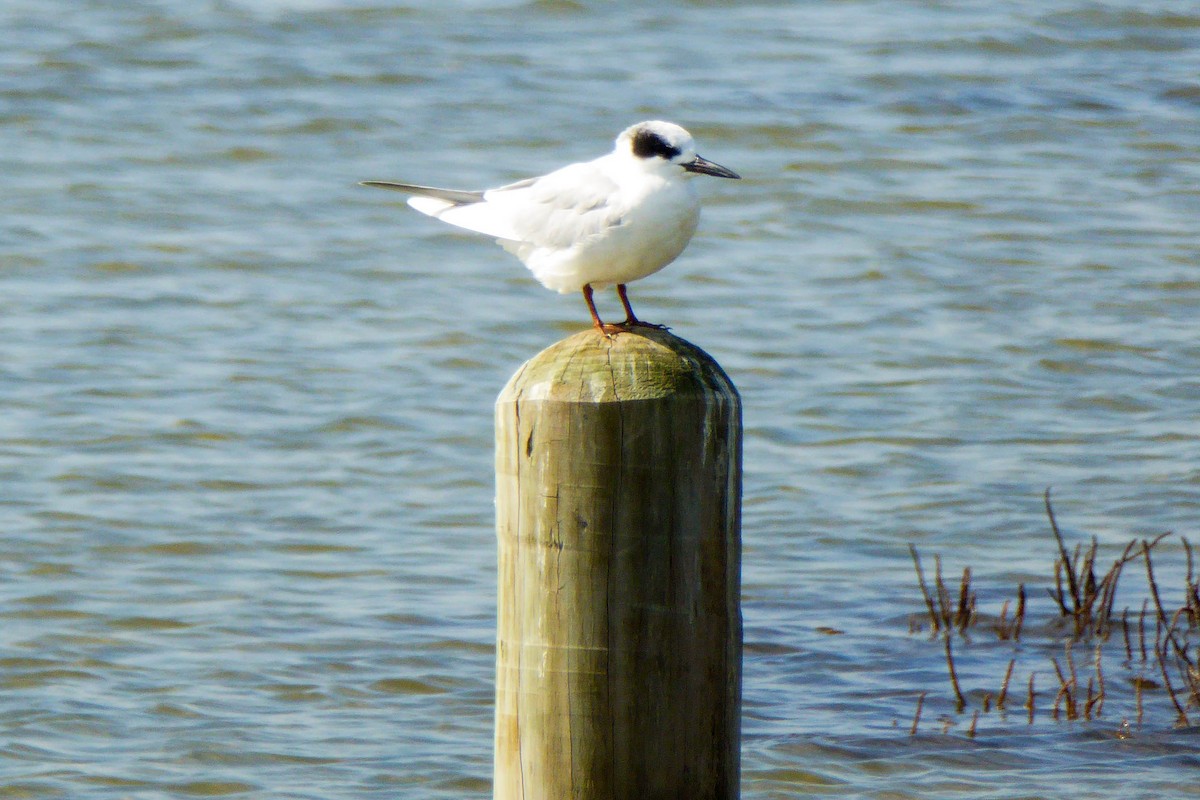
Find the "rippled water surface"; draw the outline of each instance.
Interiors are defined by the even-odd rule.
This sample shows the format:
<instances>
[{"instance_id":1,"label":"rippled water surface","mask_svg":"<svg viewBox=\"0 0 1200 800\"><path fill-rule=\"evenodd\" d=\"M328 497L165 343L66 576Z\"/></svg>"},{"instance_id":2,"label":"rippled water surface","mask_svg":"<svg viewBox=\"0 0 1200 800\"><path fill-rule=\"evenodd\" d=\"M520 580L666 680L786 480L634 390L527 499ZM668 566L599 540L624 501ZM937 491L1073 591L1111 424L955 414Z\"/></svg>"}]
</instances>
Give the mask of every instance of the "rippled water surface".
<instances>
[{"instance_id":1,"label":"rippled water surface","mask_svg":"<svg viewBox=\"0 0 1200 800\"><path fill-rule=\"evenodd\" d=\"M492 495L492 400L521 361L587 323L581 298L550 294L495 245L436 224L355 181L379 177L467 187L494 185L604 152L619 129L642 118L671 118L694 132L702 153L746 178L702 183L706 213L693 245L673 267L631 287L639 312L712 352L740 387L746 409L744 798L1176 797L1194 790L1200 743L1161 690L1147 691L1140 723L1130 682L1154 670L1111 642L1103 661L1111 697L1098 720L1052 718L1064 642L1049 598L1055 553L1041 497L1048 485L1069 546L1096 537L1105 569L1129 539L1174 531L1155 551L1164 603L1182 603L1185 535L1196 539L1200 506L1200 13L1193 2L1048 0L1044 2L440 2L393 4L341 0L9 2L0 5L0 442L0 797L127 798L186 796L489 798L496 571ZM1030 592L1029 629L1017 647L980 628L953 641L968 708L956 712L941 642L910 629L923 611L907 546L942 556L954 592L961 567L972 566L981 615L994 616L1022 581ZM1015 657L1014 695L1036 676L1035 720L1020 707L972 718ZM1121 604L1138 607L1147 593L1142 565L1131 565ZM1091 643L1074 648L1079 671L1091 674ZM920 693L927 693L917 735L908 733Z\"/></svg>"}]
</instances>

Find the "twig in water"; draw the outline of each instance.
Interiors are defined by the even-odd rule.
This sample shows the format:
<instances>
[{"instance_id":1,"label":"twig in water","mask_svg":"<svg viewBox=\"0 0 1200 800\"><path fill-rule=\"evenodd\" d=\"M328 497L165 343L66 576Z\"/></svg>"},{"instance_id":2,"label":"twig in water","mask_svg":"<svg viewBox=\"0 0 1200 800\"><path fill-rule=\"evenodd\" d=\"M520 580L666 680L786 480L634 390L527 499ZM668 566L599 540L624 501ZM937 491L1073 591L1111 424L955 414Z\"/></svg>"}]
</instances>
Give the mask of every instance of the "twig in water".
<instances>
[{"instance_id":1,"label":"twig in water","mask_svg":"<svg viewBox=\"0 0 1200 800\"><path fill-rule=\"evenodd\" d=\"M919 555L914 545L910 543L909 548L917 574L918 582L934 634L957 627L961 632L965 632L976 620L976 597L970 586L971 572L969 567L964 569L959 588L957 604L952 600L950 591L944 581L940 555L934 554L934 585L932 591L927 583Z\"/></svg>"},{"instance_id":2,"label":"twig in water","mask_svg":"<svg viewBox=\"0 0 1200 800\"><path fill-rule=\"evenodd\" d=\"M1127 661L1132 661L1133 656L1132 651L1129 633L1128 616L1128 607L1126 607L1122 616L1122 626Z\"/></svg>"},{"instance_id":3,"label":"twig in water","mask_svg":"<svg viewBox=\"0 0 1200 800\"><path fill-rule=\"evenodd\" d=\"M1028 684L1028 691L1027 700L1025 706L1028 710L1028 724L1033 725L1035 714L1035 700L1036 694L1034 688L1035 673L1030 673Z\"/></svg>"},{"instance_id":4,"label":"twig in water","mask_svg":"<svg viewBox=\"0 0 1200 800\"><path fill-rule=\"evenodd\" d=\"M1076 579L1074 565L1067 551L1063 537L1056 520L1051 503L1051 489L1047 488L1044 494L1044 503L1051 526L1052 531L1059 548L1061 563L1067 578L1070 593L1075 609L1079 609L1080 601L1079 588ZM1066 605L1060 583L1056 598L1064 616L1069 616L1073 613Z\"/></svg>"},{"instance_id":5,"label":"twig in water","mask_svg":"<svg viewBox=\"0 0 1200 800\"><path fill-rule=\"evenodd\" d=\"M1184 644L1181 645L1175 635L1180 626L1180 624L1184 619L1189 617L1188 609L1185 607L1180 607L1172 616L1168 630L1170 634L1170 640L1174 649L1176 656L1185 666L1190 668L1196 666L1187 651L1187 634L1186 626L1183 632Z\"/></svg>"},{"instance_id":6,"label":"twig in water","mask_svg":"<svg viewBox=\"0 0 1200 800\"><path fill-rule=\"evenodd\" d=\"M960 587L958 606L955 616L955 622L961 633L965 632L973 620L975 609L975 596L970 590L971 571L970 567L966 567L963 572Z\"/></svg>"},{"instance_id":7,"label":"twig in water","mask_svg":"<svg viewBox=\"0 0 1200 800\"><path fill-rule=\"evenodd\" d=\"M1073 658L1072 649L1070 643L1064 644L1065 660L1069 669L1071 686L1077 691L1078 689L1078 681L1076 667Z\"/></svg>"},{"instance_id":8,"label":"twig in water","mask_svg":"<svg viewBox=\"0 0 1200 800\"><path fill-rule=\"evenodd\" d=\"M916 570L918 578L919 586L926 604L927 610L931 621L932 631L936 634L940 628L940 624L931 595L927 586L920 559L918 552L914 545L910 543L909 548Z\"/></svg>"},{"instance_id":9,"label":"twig in water","mask_svg":"<svg viewBox=\"0 0 1200 800\"><path fill-rule=\"evenodd\" d=\"M1060 701L1065 700L1065 708L1068 721L1077 718L1076 703L1073 690L1076 685L1074 674L1069 682L1066 678L1057 660L1052 658L1052 663L1060 683L1060 689L1056 695L1053 707L1053 716L1057 720ZM1068 643L1067 648L1067 658L1070 665L1070 652ZM1071 667L1073 673L1073 663Z\"/></svg>"},{"instance_id":10,"label":"twig in water","mask_svg":"<svg viewBox=\"0 0 1200 800\"><path fill-rule=\"evenodd\" d=\"M1060 704L1064 696L1069 694L1068 690L1065 684L1062 684L1057 693L1056 693L1051 713L1052 718L1057 721L1059 719L1060 711ZM1069 714L1067 719L1070 719Z\"/></svg>"},{"instance_id":11,"label":"twig in water","mask_svg":"<svg viewBox=\"0 0 1200 800\"><path fill-rule=\"evenodd\" d=\"M1000 691L997 701L996 706L998 710L1003 710L1005 705L1009 685L1015 665L1015 658L1010 660Z\"/></svg>"},{"instance_id":12,"label":"twig in water","mask_svg":"<svg viewBox=\"0 0 1200 800\"><path fill-rule=\"evenodd\" d=\"M1161 540L1161 536L1152 543L1147 540L1142 541L1144 559L1146 567L1148 581L1152 599L1153 599L1159 620L1165 625L1167 622L1167 616L1162 604L1154 574L1150 551L1154 544Z\"/></svg>"},{"instance_id":13,"label":"twig in water","mask_svg":"<svg viewBox=\"0 0 1200 800\"><path fill-rule=\"evenodd\" d=\"M1045 495L1045 506L1060 556L1055 563L1055 588L1047 592L1059 607L1062 616L1072 618L1075 637L1091 634L1105 639L1111 634L1113 609L1117 587L1123 566L1136 557L1134 553L1136 542L1131 542L1106 574L1097 581L1096 564L1099 540L1094 536L1085 551L1082 543L1076 545L1073 556L1069 553L1050 501L1050 494L1048 489ZM1064 574L1067 585L1064 589Z\"/></svg>"},{"instance_id":14,"label":"twig in water","mask_svg":"<svg viewBox=\"0 0 1200 800\"><path fill-rule=\"evenodd\" d=\"M1170 698L1176 709L1178 714L1178 722L1185 727L1189 725L1189 719L1183 707L1180 703L1176 695L1175 690L1170 680L1166 667L1165 661L1160 652L1158 660L1160 671L1162 676Z\"/></svg>"},{"instance_id":15,"label":"twig in water","mask_svg":"<svg viewBox=\"0 0 1200 800\"><path fill-rule=\"evenodd\" d=\"M1143 551L1151 594L1156 610L1156 629L1155 652L1168 693L1177 711L1179 723L1185 726L1189 725L1189 719L1184 707L1179 701L1174 687L1169 678L1166 662L1169 657L1168 643L1177 657L1182 659L1187 666L1191 666L1186 647L1180 644L1176 638L1174 628L1179 615L1175 615L1172 620L1168 620L1163 606L1154 574L1150 552L1151 548L1163 538L1165 534L1152 541L1143 540Z\"/></svg>"},{"instance_id":16,"label":"twig in water","mask_svg":"<svg viewBox=\"0 0 1200 800\"><path fill-rule=\"evenodd\" d=\"M1175 651L1175 661L1187 691L1188 696L1184 706L1200 707L1200 666L1192 658L1187 651L1189 632L1186 627L1182 634L1184 643L1181 647L1172 634L1171 641ZM1185 619L1192 619L1187 606L1178 609L1173 616L1171 622L1170 629L1173 633Z\"/></svg>"},{"instance_id":17,"label":"twig in water","mask_svg":"<svg viewBox=\"0 0 1200 800\"><path fill-rule=\"evenodd\" d=\"M1155 603L1156 615L1156 631L1154 649L1167 692L1178 714L1178 721L1185 726L1189 724L1188 716L1183 706L1179 701L1169 676L1166 665L1168 654L1168 641L1172 644L1178 653L1179 646L1174 637L1173 631L1168 628L1168 621L1161 600L1154 574L1150 551L1152 545L1149 541L1143 540L1143 550L1151 596ZM1154 541L1155 545L1163 537L1160 537Z\"/></svg>"},{"instance_id":18,"label":"twig in water","mask_svg":"<svg viewBox=\"0 0 1200 800\"><path fill-rule=\"evenodd\" d=\"M916 735L918 729L924 702L926 696L926 692L922 692L918 697L914 716L910 731L910 735Z\"/></svg>"},{"instance_id":19,"label":"twig in water","mask_svg":"<svg viewBox=\"0 0 1200 800\"><path fill-rule=\"evenodd\" d=\"M1005 600L1003 604L996 624L994 628L999 639L1006 640L1010 638L1012 626L1007 622L1007 615L1009 607L1009 601Z\"/></svg>"},{"instance_id":20,"label":"twig in water","mask_svg":"<svg viewBox=\"0 0 1200 800\"><path fill-rule=\"evenodd\" d=\"M1016 609L1011 621L1008 617L1010 601L1004 601L999 617L994 627L995 632L1000 640L1010 640L1015 641L1019 640L1025 614L1025 605L1026 599L1024 585L1020 584L1018 588L1018 595Z\"/></svg>"},{"instance_id":21,"label":"twig in water","mask_svg":"<svg viewBox=\"0 0 1200 800\"><path fill-rule=\"evenodd\" d=\"M1189 585L1193 584L1194 568L1194 564L1193 553L1189 542L1186 537L1181 536L1181 542L1185 550L1187 567L1186 580Z\"/></svg>"},{"instance_id":22,"label":"twig in water","mask_svg":"<svg viewBox=\"0 0 1200 800\"><path fill-rule=\"evenodd\" d=\"M1019 641L1026 610L1026 594L1024 585L1022 582L1018 587L1018 601L1017 608L1014 619L1015 623L1015 628L1013 638L1015 641Z\"/></svg>"},{"instance_id":23,"label":"twig in water","mask_svg":"<svg viewBox=\"0 0 1200 800\"><path fill-rule=\"evenodd\" d=\"M937 594L940 620L948 630L951 626L951 615L950 611L951 605L949 598L949 592L943 580L941 560L939 554L934 554L935 570L935 587Z\"/></svg>"},{"instance_id":24,"label":"twig in water","mask_svg":"<svg viewBox=\"0 0 1200 800\"><path fill-rule=\"evenodd\" d=\"M1186 606L1188 610L1190 623L1193 626L1200 625L1200 589L1194 579L1194 565L1193 552L1190 544L1186 537L1181 537L1181 541L1185 550L1187 563L1186 588Z\"/></svg>"},{"instance_id":25,"label":"twig in water","mask_svg":"<svg viewBox=\"0 0 1200 800\"><path fill-rule=\"evenodd\" d=\"M1097 636L1106 639L1111 635L1113 610L1115 602L1117 587L1123 566L1136 557L1133 553L1136 543L1132 541L1127 544L1120 558L1117 559L1101 581L1098 594L1090 600L1095 605L1093 633ZM1093 550L1097 540L1093 539Z\"/></svg>"},{"instance_id":26,"label":"twig in water","mask_svg":"<svg viewBox=\"0 0 1200 800\"><path fill-rule=\"evenodd\" d=\"M1145 620L1148 610L1149 598L1143 600L1142 610L1139 619L1138 631L1141 660L1143 663L1147 661L1147 656L1145 630Z\"/></svg>"},{"instance_id":27,"label":"twig in water","mask_svg":"<svg viewBox=\"0 0 1200 800\"><path fill-rule=\"evenodd\" d=\"M957 712L962 713L966 704L965 698L961 691L957 676L953 658L951 643L951 636L945 637L945 649L950 678L955 694L957 702Z\"/></svg>"}]
</instances>

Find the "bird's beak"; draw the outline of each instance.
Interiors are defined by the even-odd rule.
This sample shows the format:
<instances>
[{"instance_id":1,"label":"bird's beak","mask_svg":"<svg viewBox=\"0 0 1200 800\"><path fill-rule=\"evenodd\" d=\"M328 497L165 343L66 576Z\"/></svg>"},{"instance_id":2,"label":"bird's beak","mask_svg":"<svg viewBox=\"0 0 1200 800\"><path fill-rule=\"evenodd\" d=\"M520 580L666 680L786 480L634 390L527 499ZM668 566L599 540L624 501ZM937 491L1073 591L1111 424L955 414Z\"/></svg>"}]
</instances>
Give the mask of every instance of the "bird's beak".
<instances>
[{"instance_id":1,"label":"bird's beak","mask_svg":"<svg viewBox=\"0 0 1200 800\"><path fill-rule=\"evenodd\" d=\"M717 177L735 179L740 179L739 175L731 170L696 155L696 159L682 165L685 170L690 172L704 174Z\"/></svg>"}]
</instances>

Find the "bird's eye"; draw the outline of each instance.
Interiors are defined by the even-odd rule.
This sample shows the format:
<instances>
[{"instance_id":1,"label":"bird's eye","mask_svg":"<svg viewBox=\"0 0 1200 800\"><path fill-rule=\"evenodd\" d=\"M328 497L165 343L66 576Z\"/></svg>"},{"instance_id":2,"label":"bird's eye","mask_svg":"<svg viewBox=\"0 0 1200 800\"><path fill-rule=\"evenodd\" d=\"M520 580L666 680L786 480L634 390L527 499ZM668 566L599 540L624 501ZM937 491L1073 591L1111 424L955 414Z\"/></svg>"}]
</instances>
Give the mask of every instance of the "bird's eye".
<instances>
[{"instance_id":1,"label":"bird's eye","mask_svg":"<svg viewBox=\"0 0 1200 800\"><path fill-rule=\"evenodd\" d=\"M678 156L682 151L668 143L661 135L652 131L643 129L638 131L634 136L632 142L632 151L635 156L642 158L661 157L668 161Z\"/></svg>"}]
</instances>

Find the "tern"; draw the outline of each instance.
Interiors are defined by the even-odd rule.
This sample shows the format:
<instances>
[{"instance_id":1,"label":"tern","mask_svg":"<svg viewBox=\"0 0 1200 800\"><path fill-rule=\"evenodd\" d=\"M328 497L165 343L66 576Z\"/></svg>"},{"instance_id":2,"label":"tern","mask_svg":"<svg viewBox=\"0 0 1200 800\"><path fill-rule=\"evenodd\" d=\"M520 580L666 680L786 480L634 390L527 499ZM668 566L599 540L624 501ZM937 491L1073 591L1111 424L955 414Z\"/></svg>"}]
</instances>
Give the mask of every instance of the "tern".
<instances>
[{"instance_id":1,"label":"tern","mask_svg":"<svg viewBox=\"0 0 1200 800\"><path fill-rule=\"evenodd\" d=\"M699 220L700 201L689 179L698 174L738 180L739 175L696 154L693 138L683 127L664 121L644 121L627 128L616 138L614 151L591 161L572 164L547 174L491 189L476 191L448 189L386 181L362 181L362 185L400 191L412 195L407 202L413 209L453 225L494 237L502 247L519 258L544 287L562 293L582 291L596 329L610 335L637 325L654 327L637 319L628 300L626 284L659 271L677 258L693 236ZM615 285L627 317L620 325L605 325L596 311L592 290Z\"/></svg>"}]
</instances>

